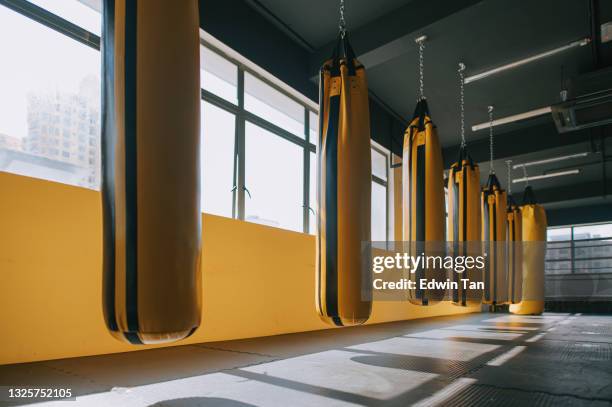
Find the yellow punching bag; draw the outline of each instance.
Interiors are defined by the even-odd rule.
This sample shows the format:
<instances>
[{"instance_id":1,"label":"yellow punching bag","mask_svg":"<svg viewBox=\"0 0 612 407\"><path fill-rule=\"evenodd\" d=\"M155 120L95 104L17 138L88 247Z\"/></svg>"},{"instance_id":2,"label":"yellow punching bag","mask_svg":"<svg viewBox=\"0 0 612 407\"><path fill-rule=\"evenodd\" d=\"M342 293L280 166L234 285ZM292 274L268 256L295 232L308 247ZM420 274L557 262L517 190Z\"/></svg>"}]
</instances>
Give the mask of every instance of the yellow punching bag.
<instances>
[{"instance_id":1,"label":"yellow punching bag","mask_svg":"<svg viewBox=\"0 0 612 407\"><path fill-rule=\"evenodd\" d=\"M484 273L484 303L494 305L500 305L508 302L508 287L507 268L505 252L506 248L507 198L506 192L502 189L495 173L490 173L487 184L483 189L481 194L482 214L482 239L484 242L487 255L486 262L487 266Z\"/></svg>"},{"instance_id":2,"label":"yellow punching bag","mask_svg":"<svg viewBox=\"0 0 612 407\"><path fill-rule=\"evenodd\" d=\"M509 303L515 304L521 301L522 295L522 283L523 279L522 272L522 249L521 245L522 239L522 220L520 207L514 203L513 199L509 198L507 214L507 238L508 248L507 255L508 259L507 263L508 269L508 284L509 282L508 293Z\"/></svg>"},{"instance_id":3,"label":"yellow punching bag","mask_svg":"<svg viewBox=\"0 0 612 407\"><path fill-rule=\"evenodd\" d=\"M474 163L472 159L464 146L461 146L458 161L451 166L448 179L448 219L447 236L453 255L478 255L472 251L481 246L477 242L481 242L481 215L480 192L480 173L478 165ZM468 279L472 282L482 282L482 272L474 268L461 273L453 272L453 278L459 288L451 292L453 304L461 306L476 305L482 303L482 290L464 289L461 279Z\"/></svg>"},{"instance_id":4,"label":"yellow punching bag","mask_svg":"<svg viewBox=\"0 0 612 407\"><path fill-rule=\"evenodd\" d=\"M517 304L510 305L510 312L523 315L530 314L541 314L544 310L544 285L545 251L547 223L546 214L543 207L535 203L532 189L529 185L525 190L524 197L525 195L524 203L521 207L522 227L522 239L524 243L522 265L523 263L522 301Z\"/></svg>"},{"instance_id":5,"label":"yellow punching bag","mask_svg":"<svg viewBox=\"0 0 612 407\"><path fill-rule=\"evenodd\" d=\"M103 64L102 156L103 260L103 308L106 325L113 336L133 344L146 344L176 341L191 335L200 324L201 312L201 283L200 268L201 234L199 143L200 137L199 20L197 0L170 2L166 0L103 0L102 60Z\"/></svg>"},{"instance_id":6,"label":"yellow punching bag","mask_svg":"<svg viewBox=\"0 0 612 407\"><path fill-rule=\"evenodd\" d=\"M371 154L368 91L364 67L357 61L346 36L341 35L331 60L326 61L320 72L320 128L317 179L318 196L316 282L317 290L316 303L319 314L325 322L339 326L362 324L369 318L371 311L371 252L363 243L371 240Z\"/></svg>"},{"instance_id":7,"label":"yellow punching bag","mask_svg":"<svg viewBox=\"0 0 612 407\"><path fill-rule=\"evenodd\" d=\"M442 250L445 240L445 218L444 185L442 154L436 130L431 120L426 101L423 97L417 104L414 116L404 135L402 168L403 232L403 240L409 244L413 257L422 254L428 255L428 250L433 249L437 252L429 255L440 255L438 248ZM420 279L443 281L446 275L444 271L433 267L419 267L416 272L409 275L410 280L416 282L416 289L408 291L409 299L411 303L419 305L431 305L444 299L444 290L430 289L420 289ZM430 242L427 248L420 242Z\"/></svg>"}]
</instances>

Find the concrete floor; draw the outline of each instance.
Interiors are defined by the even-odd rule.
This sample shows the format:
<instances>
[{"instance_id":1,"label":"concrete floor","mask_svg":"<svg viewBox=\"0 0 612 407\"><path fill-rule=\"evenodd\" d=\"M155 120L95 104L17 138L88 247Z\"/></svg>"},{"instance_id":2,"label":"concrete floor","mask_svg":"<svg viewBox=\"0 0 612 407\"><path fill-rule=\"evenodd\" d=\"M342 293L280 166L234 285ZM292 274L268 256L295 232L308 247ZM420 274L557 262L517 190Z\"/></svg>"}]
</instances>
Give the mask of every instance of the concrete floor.
<instances>
[{"instance_id":1,"label":"concrete floor","mask_svg":"<svg viewBox=\"0 0 612 407\"><path fill-rule=\"evenodd\" d=\"M47 402L36 405L97 406L214 406L233 407L256 406L344 406L353 405L378 406L481 406L612 406L612 316L592 316L576 314L546 314L542 316L519 316L485 313L402 322L235 341L210 343L120 354L4 366L0 366L0 386L44 386L71 387L77 401ZM9 403L0 401L0 405L24 405L33 403L25 400L20 403Z\"/></svg>"}]
</instances>

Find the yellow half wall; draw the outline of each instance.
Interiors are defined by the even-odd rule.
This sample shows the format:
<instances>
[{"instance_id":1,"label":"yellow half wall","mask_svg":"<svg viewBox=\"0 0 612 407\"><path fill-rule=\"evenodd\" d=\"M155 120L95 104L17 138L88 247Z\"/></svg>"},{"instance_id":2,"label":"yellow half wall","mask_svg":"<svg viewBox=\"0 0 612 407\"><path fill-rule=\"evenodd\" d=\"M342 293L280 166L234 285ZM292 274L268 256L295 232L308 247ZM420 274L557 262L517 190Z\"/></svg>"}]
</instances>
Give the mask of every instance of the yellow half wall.
<instances>
[{"instance_id":1,"label":"yellow half wall","mask_svg":"<svg viewBox=\"0 0 612 407\"><path fill-rule=\"evenodd\" d=\"M100 193L96 191L0 172L0 356L0 364L16 363L147 349L161 346L133 346L116 341L106 330L102 317L101 296L102 227ZM315 309L315 240L313 236L216 216L203 214L203 324L193 336L178 344L186 344L272 335L330 328L318 319ZM480 311L479 307L464 309L445 303L430 307L417 307L404 302L375 302L370 323L375 323Z\"/></svg>"}]
</instances>

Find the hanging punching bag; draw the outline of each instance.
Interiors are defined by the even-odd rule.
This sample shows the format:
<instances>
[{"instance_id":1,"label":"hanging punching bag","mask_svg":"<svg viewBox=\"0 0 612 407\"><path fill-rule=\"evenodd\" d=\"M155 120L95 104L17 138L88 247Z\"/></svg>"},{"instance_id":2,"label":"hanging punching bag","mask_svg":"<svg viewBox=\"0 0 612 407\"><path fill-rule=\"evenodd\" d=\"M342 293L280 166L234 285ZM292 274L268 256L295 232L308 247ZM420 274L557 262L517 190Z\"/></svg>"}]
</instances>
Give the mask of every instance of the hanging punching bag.
<instances>
[{"instance_id":1,"label":"hanging punching bag","mask_svg":"<svg viewBox=\"0 0 612 407\"><path fill-rule=\"evenodd\" d=\"M507 238L508 248L507 253L508 259L507 263L508 269L508 278L509 288L508 293L509 303L515 304L521 301L522 295L522 283L523 279L522 272L522 220L520 208L509 196L507 214Z\"/></svg>"},{"instance_id":2,"label":"hanging punching bag","mask_svg":"<svg viewBox=\"0 0 612 407\"><path fill-rule=\"evenodd\" d=\"M364 67L357 61L346 35L340 35L332 58L324 63L320 73L320 127L317 178L318 186L316 286L317 290L317 309L322 319L329 324L340 326L361 324L369 318L371 311L371 293L370 250L362 244L371 239L371 154L368 91Z\"/></svg>"},{"instance_id":3,"label":"hanging punching bag","mask_svg":"<svg viewBox=\"0 0 612 407\"><path fill-rule=\"evenodd\" d=\"M480 174L478 165L474 163L466 149L463 145L460 149L458 161L452 165L449 172L448 187L448 234L447 239L451 245L452 255L457 256L471 255L481 238ZM453 279L459 288L451 290L453 304L461 306L476 305L482 302L482 290L476 290L464 289L462 279L467 279L471 282L482 282L482 271L474 268L461 273L453 272Z\"/></svg>"},{"instance_id":4,"label":"hanging punching bag","mask_svg":"<svg viewBox=\"0 0 612 407\"><path fill-rule=\"evenodd\" d=\"M505 192L501 187L497 177L494 173L490 173L487 184L483 189L481 194L482 216L482 239L485 245L487 255L486 262L487 266L485 271L484 280L484 303L494 305L499 305L507 303L508 299L508 284L506 258L505 254L506 246L507 197Z\"/></svg>"},{"instance_id":5,"label":"hanging punching bag","mask_svg":"<svg viewBox=\"0 0 612 407\"><path fill-rule=\"evenodd\" d=\"M522 300L520 303L510 305L510 312L517 314L541 314L544 310L544 280L545 258L545 248L547 224L546 214L544 208L536 203L533 192L530 186L527 186L524 195L524 202L521 208L522 226L523 256L522 263L523 267Z\"/></svg>"},{"instance_id":6,"label":"hanging punching bag","mask_svg":"<svg viewBox=\"0 0 612 407\"><path fill-rule=\"evenodd\" d=\"M102 47L103 73L102 148L102 180L104 249L103 264L103 306L106 325L113 336L133 344L145 344L175 341L190 336L200 324L201 296L200 258L201 234L199 147L200 86L199 77L199 20L197 0L168 1L164 0L104 0Z\"/></svg>"},{"instance_id":7,"label":"hanging punching bag","mask_svg":"<svg viewBox=\"0 0 612 407\"><path fill-rule=\"evenodd\" d=\"M416 107L414 116L404 135L402 168L403 228L403 240L409 244L412 256L425 255L440 255L439 249L445 240L445 222L444 183L442 157L441 149L435 128L431 120L426 100L420 99ZM431 305L444 299L444 290L432 289L420 289L420 283L422 279L443 281L445 276L443 269L432 267L418 267L416 271L408 276L416 285L416 289L408 291L409 299L411 303L419 305ZM432 249L437 252L431 254Z\"/></svg>"}]
</instances>

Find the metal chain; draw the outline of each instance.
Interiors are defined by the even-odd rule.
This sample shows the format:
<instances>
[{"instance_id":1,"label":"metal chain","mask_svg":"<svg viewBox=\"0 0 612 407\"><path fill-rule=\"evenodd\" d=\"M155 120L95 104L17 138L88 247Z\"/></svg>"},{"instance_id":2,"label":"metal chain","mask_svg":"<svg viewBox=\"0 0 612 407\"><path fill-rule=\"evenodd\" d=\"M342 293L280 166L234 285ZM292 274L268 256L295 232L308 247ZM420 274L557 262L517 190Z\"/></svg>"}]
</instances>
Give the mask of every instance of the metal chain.
<instances>
[{"instance_id":1,"label":"metal chain","mask_svg":"<svg viewBox=\"0 0 612 407\"><path fill-rule=\"evenodd\" d=\"M344 12L345 12L345 4L344 0L340 0L340 7L339 9L340 13L339 30L342 38L344 38L346 34L346 24Z\"/></svg>"},{"instance_id":2,"label":"metal chain","mask_svg":"<svg viewBox=\"0 0 612 407\"><path fill-rule=\"evenodd\" d=\"M459 62L459 70L458 68L460 83L460 111L461 133L461 148L464 148L466 146L465 131L465 118L464 95L464 72L466 68L465 64Z\"/></svg>"},{"instance_id":3,"label":"metal chain","mask_svg":"<svg viewBox=\"0 0 612 407\"><path fill-rule=\"evenodd\" d=\"M424 91L424 52L426 36L420 36L415 41L419 47L419 96L418 100L425 100Z\"/></svg>"},{"instance_id":4,"label":"metal chain","mask_svg":"<svg viewBox=\"0 0 612 407\"><path fill-rule=\"evenodd\" d=\"M493 113L494 107L492 106L488 106L489 119L490 139L490 169L489 174L495 174L494 163L493 164L494 158L494 146L493 125Z\"/></svg>"},{"instance_id":5,"label":"metal chain","mask_svg":"<svg viewBox=\"0 0 612 407\"><path fill-rule=\"evenodd\" d=\"M522 168L523 168L523 172L526 185L527 186L529 186L529 178L527 173L527 169L525 165L523 165Z\"/></svg>"},{"instance_id":6,"label":"metal chain","mask_svg":"<svg viewBox=\"0 0 612 407\"><path fill-rule=\"evenodd\" d=\"M511 196L512 194L512 189L511 184L512 186L511 171L511 166L512 160L506 160L507 168L507 188L508 196Z\"/></svg>"}]
</instances>

